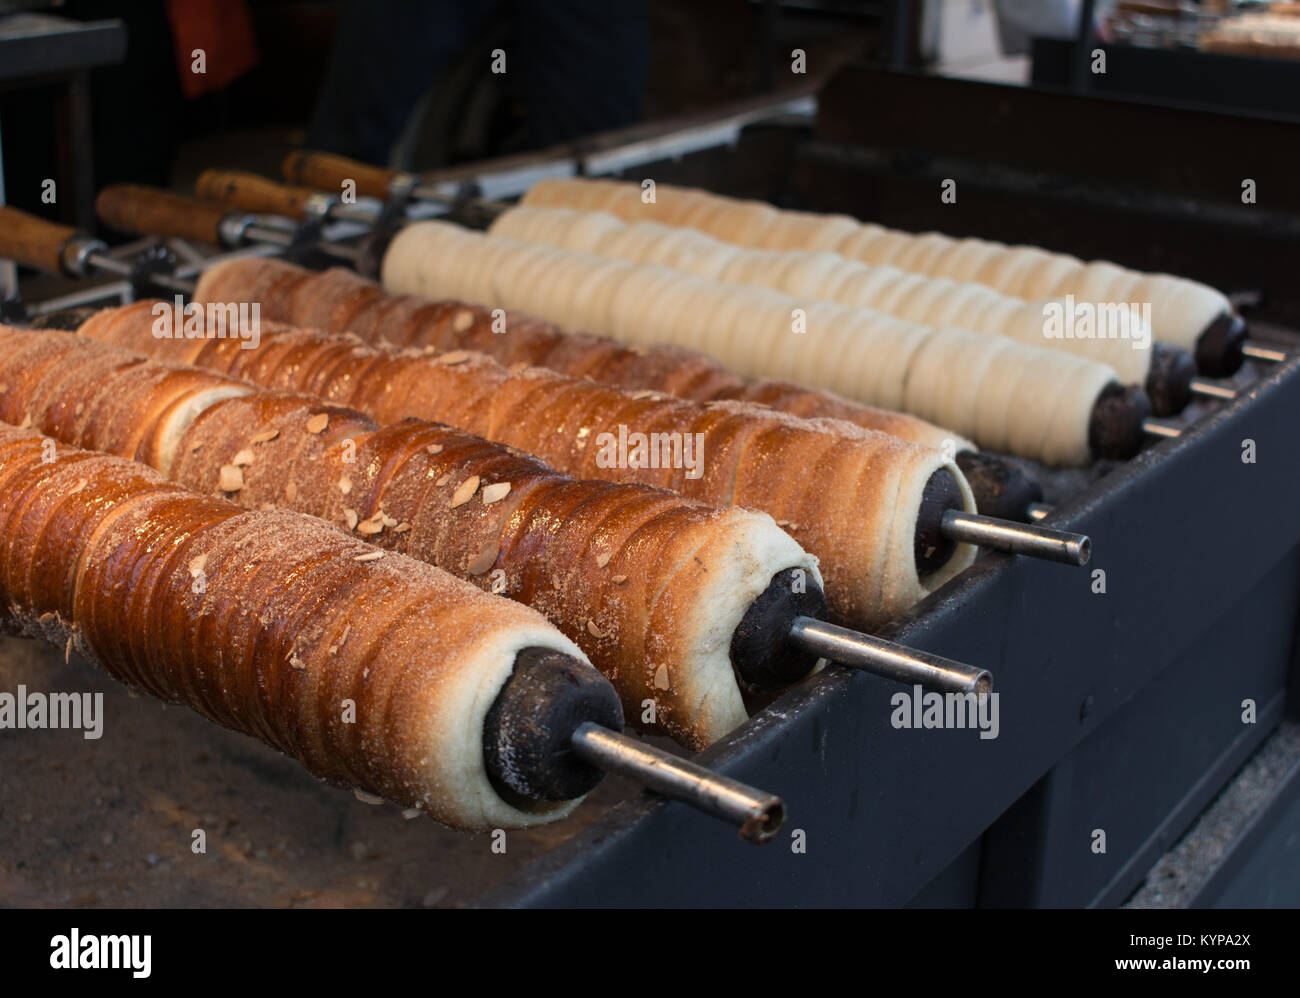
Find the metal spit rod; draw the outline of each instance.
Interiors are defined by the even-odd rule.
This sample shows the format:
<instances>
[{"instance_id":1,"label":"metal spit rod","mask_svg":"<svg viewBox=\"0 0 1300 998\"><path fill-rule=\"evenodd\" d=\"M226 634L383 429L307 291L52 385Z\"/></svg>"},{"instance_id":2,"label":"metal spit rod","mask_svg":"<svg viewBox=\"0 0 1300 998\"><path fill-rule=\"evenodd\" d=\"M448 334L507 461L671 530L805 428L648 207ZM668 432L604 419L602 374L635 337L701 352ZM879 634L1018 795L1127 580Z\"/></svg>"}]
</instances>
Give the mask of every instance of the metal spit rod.
<instances>
[{"instance_id":1,"label":"metal spit rod","mask_svg":"<svg viewBox=\"0 0 1300 998\"><path fill-rule=\"evenodd\" d=\"M991 691L994 679L989 671L925 652L909 648L807 616L795 618L790 633L791 639L806 650L845 666L898 681L908 685L917 684L940 692L973 693L982 697Z\"/></svg>"},{"instance_id":2,"label":"metal spit rod","mask_svg":"<svg viewBox=\"0 0 1300 998\"><path fill-rule=\"evenodd\" d=\"M741 839L757 844L766 843L774 837L784 823L785 809L781 798L719 774L638 740L588 721L575 730L571 743L577 756L602 770L630 777L663 796L684 802L715 817L739 827Z\"/></svg>"}]
</instances>

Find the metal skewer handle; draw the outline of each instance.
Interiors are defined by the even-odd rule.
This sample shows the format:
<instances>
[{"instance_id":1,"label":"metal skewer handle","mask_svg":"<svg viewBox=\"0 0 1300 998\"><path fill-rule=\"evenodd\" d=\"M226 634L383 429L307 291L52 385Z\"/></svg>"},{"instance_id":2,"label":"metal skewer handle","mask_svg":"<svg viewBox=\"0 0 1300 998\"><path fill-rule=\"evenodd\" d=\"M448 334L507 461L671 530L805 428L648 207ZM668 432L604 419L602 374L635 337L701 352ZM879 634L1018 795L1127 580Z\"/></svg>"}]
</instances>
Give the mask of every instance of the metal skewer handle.
<instances>
[{"instance_id":1,"label":"metal skewer handle","mask_svg":"<svg viewBox=\"0 0 1300 998\"><path fill-rule=\"evenodd\" d=\"M952 539L1018 554L1022 554L1077 566L1085 566L1091 558L1091 539L1085 535L1035 525L1003 520L957 510L949 510L942 515L941 532Z\"/></svg>"},{"instance_id":2,"label":"metal skewer handle","mask_svg":"<svg viewBox=\"0 0 1300 998\"><path fill-rule=\"evenodd\" d=\"M843 665L911 685L916 684L939 692L974 693L982 697L992 690L993 677L989 671L929 653L913 649L806 616L800 616L793 622L790 633L791 640L813 653Z\"/></svg>"},{"instance_id":3,"label":"metal skewer handle","mask_svg":"<svg viewBox=\"0 0 1300 998\"><path fill-rule=\"evenodd\" d=\"M630 777L663 796L684 802L715 817L738 826L742 839L758 844L769 842L783 825L785 814L784 803L779 797L759 790L632 738L588 721L578 727L572 737L572 748L581 759L603 770Z\"/></svg>"}]
</instances>

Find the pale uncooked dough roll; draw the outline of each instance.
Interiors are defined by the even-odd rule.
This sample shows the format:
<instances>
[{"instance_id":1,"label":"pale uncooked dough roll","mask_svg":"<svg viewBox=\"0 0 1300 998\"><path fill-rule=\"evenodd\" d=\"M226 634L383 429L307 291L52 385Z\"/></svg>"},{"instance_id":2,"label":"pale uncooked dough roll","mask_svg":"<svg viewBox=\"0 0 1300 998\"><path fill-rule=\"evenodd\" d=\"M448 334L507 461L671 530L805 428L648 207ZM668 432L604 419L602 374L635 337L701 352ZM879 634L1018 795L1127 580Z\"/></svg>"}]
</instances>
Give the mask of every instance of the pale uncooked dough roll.
<instances>
[{"instance_id":1,"label":"pale uncooked dough roll","mask_svg":"<svg viewBox=\"0 0 1300 998\"><path fill-rule=\"evenodd\" d=\"M1061 298L1070 294L1081 300L1151 304L1151 326L1156 339L1195 351L1199 337L1220 317L1235 314L1226 296L1209 286L1169 274L1146 274L1103 262L1091 266L1070 256L1037 248L969 239L961 240L935 233L914 234L855 223L851 232L844 222L848 216L821 216L828 221L817 227L803 212L777 212L775 219L760 231L746 229L748 246L829 250L872 264L888 264L934 276L983 283L1004 294L1036 298ZM693 215L705 224L679 220L678 212L642 204L637 187L624 183L621 191L612 190L613 181L601 181L600 208L629 221L653 220L672 225L691 224L721 239L729 239L727 226L708 226L712 217L700 205L702 201L739 205L747 203L705 192L692 192ZM597 182L576 178L552 178L537 183L523 198L524 205L590 209L586 186ZM659 201L670 204L686 199L676 188L658 185Z\"/></svg>"},{"instance_id":2,"label":"pale uncooked dough roll","mask_svg":"<svg viewBox=\"0 0 1300 998\"><path fill-rule=\"evenodd\" d=\"M1060 350L1111 365L1124 384L1145 385L1150 372L1152 334L1141 314L1126 305L1108 305L1099 300L1030 302L995 291L985 284L934 277L889 265L873 266L823 251L727 249L727 244L706 234L650 222L624 223L610 214L518 206L500 215L490 229L490 234L640 263L656 263L728 283L770 288L803 299L826 300L874 310L925 325L950 326L1011 338L1030 345ZM1142 276L1107 264L1090 265L1084 289L1090 296L1103 286L1118 286L1127 294ZM990 266L1015 267L1022 277L1051 257L1037 250L1037 257L990 259ZM913 242L916 253L902 263L912 263L952 242L945 237L927 236ZM1110 317L1104 329L1091 320L1085 329L1081 313ZM800 231L808 230L821 216L793 219ZM843 219L824 223L842 230Z\"/></svg>"},{"instance_id":3,"label":"pale uncooked dough roll","mask_svg":"<svg viewBox=\"0 0 1300 998\"><path fill-rule=\"evenodd\" d=\"M943 425L986 446L1053 463L1086 463L1090 450L1088 427L1095 398L1067 392L1074 409L1067 415L1056 415L1062 404L1059 386L1075 381L1098 387L1119 380L1112 367L1073 355L955 328L942 329L862 309L826 302L805 302L766 288L730 285L651 265L640 265L479 234L442 221L411 224L395 237L384 260L384 284L393 291L463 299L474 289L449 286L438 264L443 259L497 254L503 277L495 284L493 297L476 304L517 310L562 323L575 317L560 297L551 293L557 281L572 282L576 267L585 268L589 280L601 283L601 294L584 300L582 328L640 346L666 342L703 350L744 377L788 377L869 404L907 411L933 421L940 410L948 416ZM966 378L975 357L998 355L998 364L983 364L972 406L957 410L948 404L941 360L922 364L922 357L952 356L954 369ZM1045 378L1059 388L1054 395L1040 388Z\"/></svg>"}]
</instances>

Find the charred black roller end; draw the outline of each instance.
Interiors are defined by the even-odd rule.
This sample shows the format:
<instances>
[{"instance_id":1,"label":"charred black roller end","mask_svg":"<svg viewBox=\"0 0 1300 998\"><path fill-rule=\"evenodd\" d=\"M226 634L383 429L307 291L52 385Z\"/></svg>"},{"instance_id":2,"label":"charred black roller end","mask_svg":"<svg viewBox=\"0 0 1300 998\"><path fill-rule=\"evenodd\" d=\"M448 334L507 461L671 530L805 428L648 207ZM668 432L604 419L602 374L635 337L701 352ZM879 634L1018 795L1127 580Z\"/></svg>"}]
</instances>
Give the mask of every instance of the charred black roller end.
<instances>
[{"instance_id":1,"label":"charred black roller end","mask_svg":"<svg viewBox=\"0 0 1300 998\"><path fill-rule=\"evenodd\" d=\"M1243 348L1247 334L1246 322L1237 315L1222 312L1197 339L1195 354L1196 364L1201 373L1212 378L1228 377L1240 368L1244 360Z\"/></svg>"},{"instance_id":2,"label":"charred black roller end","mask_svg":"<svg viewBox=\"0 0 1300 998\"><path fill-rule=\"evenodd\" d=\"M498 694L485 719L483 735L484 758L490 782L503 799L517 806L526 802L572 800L590 791L603 777L602 771L577 757L570 742L576 728L588 721L618 732L624 727L621 703L611 683L593 667L565 653L541 647L527 647L516 655L513 673Z\"/></svg>"},{"instance_id":3,"label":"charred black roller end","mask_svg":"<svg viewBox=\"0 0 1300 998\"><path fill-rule=\"evenodd\" d=\"M94 307L84 306L58 310L34 318L27 324L33 329L54 330L68 332L75 332L87 321L101 309Z\"/></svg>"},{"instance_id":4,"label":"charred black roller end","mask_svg":"<svg viewBox=\"0 0 1300 998\"><path fill-rule=\"evenodd\" d=\"M923 578L943 567L956 552L957 542L945 536L942 527L943 516L950 508L960 511L965 508L962 491L955 477L944 467L934 472L926 482L918 513L914 539L914 556L918 576Z\"/></svg>"},{"instance_id":5,"label":"charred black roller end","mask_svg":"<svg viewBox=\"0 0 1300 998\"><path fill-rule=\"evenodd\" d=\"M828 610L823 590L801 569L790 568L777 573L763 592L753 601L733 634L730 646L730 659L740 680L750 688L764 692L778 690L805 677L816 663L818 656L796 646L789 638L794 620L802 615L825 620Z\"/></svg>"},{"instance_id":6,"label":"charred black roller end","mask_svg":"<svg viewBox=\"0 0 1300 998\"><path fill-rule=\"evenodd\" d=\"M1166 344L1156 343L1152 345L1151 364L1145 386L1154 413L1159 416L1167 416L1179 413L1186 407L1191 398L1191 384L1197 373L1196 360L1188 350Z\"/></svg>"},{"instance_id":7,"label":"charred black roller end","mask_svg":"<svg viewBox=\"0 0 1300 998\"><path fill-rule=\"evenodd\" d=\"M1151 414L1151 402L1144 390L1135 386L1124 386L1113 382L1104 388L1093 405L1089 428L1089 444L1095 458L1125 460L1135 455L1141 449L1144 438L1142 424Z\"/></svg>"},{"instance_id":8,"label":"charred black roller end","mask_svg":"<svg viewBox=\"0 0 1300 998\"><path fill-rule=\"evenodd\" d=\"M1043 493L1040 483L1027 472L1002 458L974 451L962 451L956 455L955 461L967 479L975 498L978 512L996 518L1028 523L1030 504L1042 501Z\"/></svg>"}]
</instances>

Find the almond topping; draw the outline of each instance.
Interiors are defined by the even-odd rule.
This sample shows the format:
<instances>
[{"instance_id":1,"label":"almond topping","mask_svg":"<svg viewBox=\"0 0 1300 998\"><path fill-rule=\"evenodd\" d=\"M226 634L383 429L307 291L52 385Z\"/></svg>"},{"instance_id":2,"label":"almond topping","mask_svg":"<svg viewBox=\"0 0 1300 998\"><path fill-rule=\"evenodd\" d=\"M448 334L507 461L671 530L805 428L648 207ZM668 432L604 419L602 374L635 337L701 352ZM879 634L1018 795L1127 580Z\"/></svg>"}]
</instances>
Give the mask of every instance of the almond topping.
<instances>
[{"instance_id":1,"label":"almond topping","mask_svg":"<svg viewBox=\"0 0 1300 998\"><path fill-rule=\"evenodd\" d=\"M353 559L358 562L368 562L375 561L384 557L385 552L381 550L378 550L357 556Z\"/></svg>"},{"instance_id":2,"label":"almond topping","mask_svg":"<svg viewBox=\"0 0 1300 998\"><path fill-rule=\"evenodd\" d=\"M349 495L352 489L352 484L349 478L345 475L340 477L338 484L338 488L343 495Z\"/></svg>"},{"instance_id":3,"label":"almond topping","mask_svg":"<svg viewBox=\"0 0 1300 998\"><path fill-rule=\"evenodd\" d=\"M631 400L640 400L652 397L656 394L653 390L639 390L631 395Z\"/></svg>"},{"instance_id":4,"label":"almond topping","mask_svg":"<svg viewBox=\"0 0 1300 998\"><path fill-rule=\"evenodd\" d=\"M358 515L355 510L349 508L344 510L345 522L349 530L351 530L356 528L358 524Z\"/></svg>"},{"instance_id":5,"label":"almond topping","mask_svg":"<svg viewBox=\"0 0 1300 998\"><path fill-rule=\"evenodd\" d=\"M472 312L468 310L462 310L455 315L452 325L454 329L459 332L463 332L473 324L474 316Z\"/></svg>"},{"instance_id":6,"label":"almond topping","mask_svg":"<svg viewBox=\"0 0 1300 998\"><path fill-rule=\"evenodd\" d=\"M454 366L465 362L470 359L470 352L462 350L457 350L444 354L437 358L437 363L447 366Z\"/></svg>"},{"instance_id":7,"label":"almond topping","mask_svg":"<svg viewBox=\"0 0 1300 998\"><path fill-rule=\"evenodd\" d=\"M606 636L599 628L593 620L587 619L586 627L590 635L598 639Z\"/></svg>"},{"instance_id":8,"label":"almond topping","mask_svg":"<svg viewBox=\"0 0 1300 998\"><path fill-rule=\"evenodd\" d=\"M628 579L627 575L623 575L614 575L612 581L617 585L622 585L626 583Z\"/></svg>"},{"instance_id":9,"label":"almond topping","mask_svg":"<svg viewBox=\"0 0 1300 998\"><path fill-rule=\"evenodd\" d=\"M242 467L251 465L254 461L255 457L254 452L250 449L243 449L236 454L232 459L231 463L237 466Z\"/></svg>"},{"instance_id":10,"label":"almond topping","mask_svg":"<svg viewBox=\"0 0 1300 998\"><path fill-rule=\"evenodd\" d=\"M451 474L449 473L442 476L436 480L435 485L436 486L440 487L446 484L450 481Z\"/></svg>"},{"instance_id":11,"label":"almond topping","mask_svg":"<svg viewBox=\"0 0 1300 998\"><path fill-rule=\"evenodd\" d=\"M411 530L412 526L409 522L398 523L394 530L394 534L401 534Z\"/></svg>"},{"instance_id":12,"label":"almond topping","mask_svg":"<svg viewBox=\"0 0 1300 998\"><path fill-rule=\"evenodd\" d=\"M324 431L327 426L329 421L329 417L327 413L319 413L309 418L306 424L306 429L309 433L318 434Z\"/></svg>"},{"instance_id":13,"label":"almond topping","mask_svg":"<svg viewBox=\"0 0 1300 998\"><path fill-rule=\"evenodd\" d=\"M279 434L279 430L275 428L268 428L253 435L250 439L250 443L257 444L268 442L276 438Z\"/></svg>"},{"instance_id":14,"label":"almond topping","mask_svg":"<svg viewBox=\"0 0 1300 998\"><path fill-rule=\"evenodd\" d=\"M295 482L291 481L285 485L285 498L291 503L295 501L297 494L297 487Z\"/></svg>"},{"instance_id":15,"label":"almond topping","mask_svg":"<svg viewBox=\"0 0 1300 998\"><path fill-rule=\"evenodd\" d=\"M597 556L596 563L599 568L604 568L609 562L612 556L610 553L606 552Z\"/></svg>"},{"instance_id":16,"label":"almond topping","mask_svg":"<svg viewBox=\"0 0 1300 998\"><path fill-rule=\"evenodd\" d=\"M188 564L188 569L192 577L196 577L203 572L204 567L206 563L207 554L202 554L192 559Z\"/></svg>"},{"instance_id":17,"label":"almond topping","mask_svg":"<svg viewBox=\"0 0 1300 998\"><path fill-rule=\"evenodd\" d=\"M655 673L654 680L655 689L668 690L670 685L668 669L666 664L659 666Z\"/></svg>"},{"instance_id":18,"label":"almond topping","mask_svg":"<svg viewBox=\"0 0 1300 998\"><path fill-rule=\"evenodd\" d=\"M440 444L431 444L426 447L426 453L430 455L436 455L440 453L444 450L444 446Z\"/></svg>"},{"instance_id":19,"label":"almond topping","mask_svg":"<svg viewBox=\"0 0 1300 998\"><path fill-rule=\"evenodd\" d=\"M484 505L489 505L501 500L511 491L511 483L506 482L502 483L497 483L484 487L482 495L482 501Z\"/></svg>"},{"instance_id":20,"label":"almond topping","mask_svg":"<svg viewBox=\"0 0 1300 998\"><path fill-rule=\"evenodd\" d=\"M499 542L494 538L484 545L467 566L468 574L476 576L481 575L489 570L495 563L499 554Z\"/></svg>"},{"instance_id":21,"label":"almond topping","mask_svg":"<svg viewBox=\"0 0 1300 998\"><path fill-rule=\"evenodd\" d=\"M366 536L372 536L381 533L384 528L383 520L383 514L379 513L358 524L356 530L360 533Z\"/></svg>"},{"instance_id":22,"label":"almond topping","mask_svg":"<svg viewBox=\"0 0 1300 998\"><path fill-rule=\"evenodd\" d=\"M467 479L459 485L453 494L450 505L452 509L467 502L471 499L478 489L480 481L479 476L475 475Z\"/></svg>"},{"instance_id":23,"label":"almond topping","mask_svg":"<svg viewBox=\"0 0 1300 998\"><path fill-rule=\"evenodd\" d=\"M221 466L219 474L219 490L227 492L240 491L244 486L243 471L233 463Z\"/></svg>"}]
</instances>

